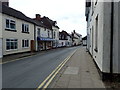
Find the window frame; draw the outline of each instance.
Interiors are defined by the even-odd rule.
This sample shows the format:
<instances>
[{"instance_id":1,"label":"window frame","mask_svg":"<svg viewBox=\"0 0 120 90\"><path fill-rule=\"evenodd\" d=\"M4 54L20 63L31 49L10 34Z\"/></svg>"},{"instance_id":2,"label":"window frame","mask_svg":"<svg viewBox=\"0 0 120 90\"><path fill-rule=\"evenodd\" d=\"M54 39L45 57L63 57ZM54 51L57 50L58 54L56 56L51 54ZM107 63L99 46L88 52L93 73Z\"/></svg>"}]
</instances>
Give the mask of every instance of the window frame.
<instances>
[{"instance_id":1,"label":"window frame","mask_svg":"<svg viewBox=\"0 0 120 90\"><path fill-rule=\"evenodd\" d=\"M41 35L41 29L39 28L37 28L37 36L40 37Z\"/></svg>"},{"instance_id":2,"label":"window frame","mask_svg":"<svg viewBox=\"0 0 120 90\"><path fill-rule=\"evenodd\" d=\"M98 51L98 31L99 19L98 14L95 19L95 29L96 27L95 34L95 49L94 49L97 53Z\"/></svg>"},{"instance_id":3,"label":"window frame","mask_svg":"<svg viewBox=\"0 0 120 90\"><path fill-rule=\"evenodd\" d=\"M6 18L5 21L6 27L5 25L5 30L14 31L16 31L16 21L15 20ZM8 20L8 24L7 22ZM15 26L12 26L13 25ZM13 27L15 28L12 28Z\"/></svg>"},{"instance_id":4,"label":"window frame","mask_svg":"<svg viewBox=\"0 0 120 90\"><path fill-rule=\"evenodd\" d=\"M22 33L28 33L29 35L29 24L26 24L22 23Z\"/></svg>"},{"instance_id":5,"label":"window frame","mask_svg":"<svg viewBox=\"0 0 120 90\"><path fill-rule=\"evenodd\" d=\"M29 39L23 39L22 42L22 48L29 48Z\"/></svg>"},{"instance_id":6,"label":"window frame","mask_svg":"<svg viewBox=\"0 0 120 90\"><path fill-rule=\"evenodd\" d=\"M50 31L48 29L48 38L50 38Z\"/></svg>"},{"instance_id":7,"label":"window frame","mask_svg":"<svg viewBox=\"0 0 120 90\"><path fill-rule=\"evenodd\" d=\"M10 38L8 39L6 39L6 47L6 51L18 50L18 39ZM13 46L14 48L12 50L12 45L11 45L13 42ZM10 46L7 45L9 43ZM7 48L10 47L9 49ZM8 40L8 41L7 42L7 40Z\"/></svg>"}]
</instances>

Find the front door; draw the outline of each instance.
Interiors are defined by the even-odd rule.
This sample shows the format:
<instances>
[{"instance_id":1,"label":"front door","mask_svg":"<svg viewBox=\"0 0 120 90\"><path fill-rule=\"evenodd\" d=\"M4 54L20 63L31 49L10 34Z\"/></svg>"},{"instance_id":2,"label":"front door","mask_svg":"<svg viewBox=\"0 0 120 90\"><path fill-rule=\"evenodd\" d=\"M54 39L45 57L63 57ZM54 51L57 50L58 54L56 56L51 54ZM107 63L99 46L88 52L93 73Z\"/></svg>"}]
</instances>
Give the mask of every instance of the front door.
<instances>
[{"instance_id":1,"label":"front door","mask_svg":"<svg viewBox=\"0 0 120 90\"><path fill-rule=\"evenodd\" d=\"M0 58L2 58L2 39L0 39Z\"/></svg>"}]
</instances>

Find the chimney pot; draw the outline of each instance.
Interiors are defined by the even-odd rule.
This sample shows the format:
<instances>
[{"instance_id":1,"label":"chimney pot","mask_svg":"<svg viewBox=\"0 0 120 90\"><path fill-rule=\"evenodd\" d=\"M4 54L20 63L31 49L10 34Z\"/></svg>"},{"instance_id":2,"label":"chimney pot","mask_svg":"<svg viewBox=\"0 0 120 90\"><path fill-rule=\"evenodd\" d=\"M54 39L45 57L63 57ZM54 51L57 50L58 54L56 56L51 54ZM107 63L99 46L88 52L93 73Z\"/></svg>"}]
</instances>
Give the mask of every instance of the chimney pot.
<instances>
[{"instance_id":1,"label":"chimney pot","mask_svg":"<svg viewBox=\"0 0 120 90\"><path fill-rule=\"evenodd\" d=\"M0 3L1 1L3 5L9 6L9 0L0 0Z\"/></svg>"},{"instance_id":2,"label":"chimney pot","mask_svg":"<svg viewBox=\"0 0 120 90\"><path fill-rule=\"evenodd\" d=\"M75 33L75 30L72 31Z\"/></svg>"},{"instance_id":3,"label":"chimney pot","mask_svg":"<svg viewBox=\"0 0 120 90\"><path fill-rule=\"evenodd\" d=\"M36 14L36 20L40 20L41 19L41 15L40 14Z\"/></svg>"}]
</instances>

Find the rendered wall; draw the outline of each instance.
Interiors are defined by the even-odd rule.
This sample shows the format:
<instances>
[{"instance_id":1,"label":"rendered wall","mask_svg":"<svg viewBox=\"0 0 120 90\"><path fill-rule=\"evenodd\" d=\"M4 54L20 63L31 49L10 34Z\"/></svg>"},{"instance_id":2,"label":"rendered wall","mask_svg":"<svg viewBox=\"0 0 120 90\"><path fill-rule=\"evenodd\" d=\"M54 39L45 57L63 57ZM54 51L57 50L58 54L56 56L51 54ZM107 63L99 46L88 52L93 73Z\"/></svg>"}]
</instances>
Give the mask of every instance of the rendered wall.
<instances>
[{"instance_id":1,"label":"rendered wall","mask_svg":"<svg viewBox=\"0 0 120 90\"><path fill-rule=\"evenodd\" d=\"M11 54L15 53L26 52L31 50L31 40L34 40L34 24L32 24L30 23L16 18L3 14L2 22L3 26L2 30L3 32L3 55ZM18 49L17 50L13 50L7 51L6 48L6 39L8 39L11 38L18 39ZM5 30L6 26L6 19L11 19L16 21L16 28L17 32L14 32ZM29 26L29 33L30 34L22 33L22 23L28 24ZM28 39L29 41L29 47L27 48L22 48L22 40L24 39Z\"/></svg>"}]
</instances>

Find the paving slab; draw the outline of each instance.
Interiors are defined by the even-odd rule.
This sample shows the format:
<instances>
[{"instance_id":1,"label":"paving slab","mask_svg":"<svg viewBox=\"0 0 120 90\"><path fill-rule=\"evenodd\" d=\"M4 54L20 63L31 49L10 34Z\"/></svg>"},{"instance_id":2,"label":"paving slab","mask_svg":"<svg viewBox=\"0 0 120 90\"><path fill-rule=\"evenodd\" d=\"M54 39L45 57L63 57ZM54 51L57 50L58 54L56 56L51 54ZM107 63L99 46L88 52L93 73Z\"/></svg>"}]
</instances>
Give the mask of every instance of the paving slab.
<instances>
[{"instance_id":1,"label":"paving slab","mask_svg":"<svg viewBox=\"0 0 120 90\"><path fill-rule=\"evenodd\" d=\"M79 70L79 67L67 67L66 72L65 70L64 74L76 74L74 75L78 74Z\"/></svg>"}]
</instances>

